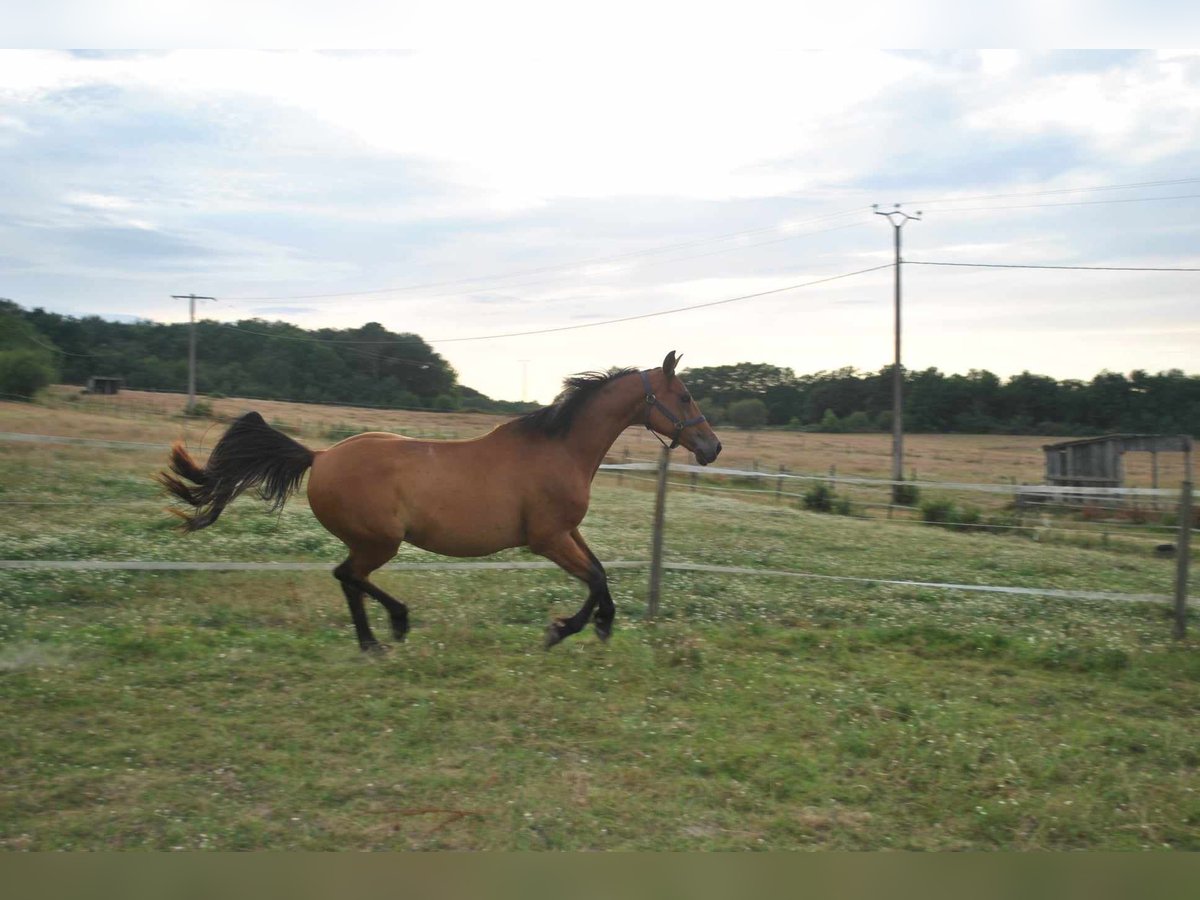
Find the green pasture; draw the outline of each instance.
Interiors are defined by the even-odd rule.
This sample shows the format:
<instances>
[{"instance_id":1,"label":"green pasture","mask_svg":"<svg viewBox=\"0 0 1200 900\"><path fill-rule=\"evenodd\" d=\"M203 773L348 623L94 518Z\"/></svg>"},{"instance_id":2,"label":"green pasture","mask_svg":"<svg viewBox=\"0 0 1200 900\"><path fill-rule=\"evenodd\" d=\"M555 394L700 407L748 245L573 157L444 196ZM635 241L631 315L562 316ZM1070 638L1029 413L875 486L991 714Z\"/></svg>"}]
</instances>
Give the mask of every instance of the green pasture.
<instances>
[{"instance_id":1,"label":"green pasture","mask_svg":"<svg viewBox=\"0 0 1200 900\"><path fill-rule=\"evenodd\" d=\"M382 655L360 655L339 588L327 572L0 571L0 848L16 849L1200 849L1200 652L1193 615L1188 640L1173 641L1168 603L1115 600L1065 600L855 582L668 571L659 618L645 618L647 572L636 568L611 571L618 627L607 645L586 632L545 653L539 641L549 615L574 611L586 591L559 571L383 571L377 581L410 604L414 628L407 642ZM856 577L1168 595L1175 563L1151 556L1037 543L1024 535L968 534L741 502L733 496L677 491L668 499L668 560ZM160 460L153 451L0 443L0 559L210 560L340 562L340 545L318 527L300 499L275 517L250 496L238 501L211 530L178 535L149 477ZM647 559L652 495L606 478L598 482L584 533L602 560ZM402 562L438 562L406 548ZM382 636L385 616L370 610Z\"/></svg>"}]
</instances>

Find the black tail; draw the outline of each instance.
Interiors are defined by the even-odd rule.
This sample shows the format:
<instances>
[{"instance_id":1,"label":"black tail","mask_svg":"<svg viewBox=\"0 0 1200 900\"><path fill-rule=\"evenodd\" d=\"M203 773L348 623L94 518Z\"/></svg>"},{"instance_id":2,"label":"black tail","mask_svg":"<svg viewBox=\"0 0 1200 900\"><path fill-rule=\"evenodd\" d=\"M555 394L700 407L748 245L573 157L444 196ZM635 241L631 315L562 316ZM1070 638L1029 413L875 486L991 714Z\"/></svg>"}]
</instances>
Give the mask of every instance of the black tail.
<instances>
[{"instance_id":1,"label":"black tail","mask_svg":"<svg viewBox=\"0 0 1200 900\"><path fill-rule=\"evenodd\" d=\"M180 442L173 445L170 457L170 472L160 472L156 480L177 498L195 509L195 513L171 510L184 520L183 530L190 532L212 525L227 505L248 488L256 487L261 498L272 502L274 510L279 510L298 487L315 456L314 452L268 425L256 411L239 417L218 441L204 467L198 465Z\"/></svg>"}]
</instances>

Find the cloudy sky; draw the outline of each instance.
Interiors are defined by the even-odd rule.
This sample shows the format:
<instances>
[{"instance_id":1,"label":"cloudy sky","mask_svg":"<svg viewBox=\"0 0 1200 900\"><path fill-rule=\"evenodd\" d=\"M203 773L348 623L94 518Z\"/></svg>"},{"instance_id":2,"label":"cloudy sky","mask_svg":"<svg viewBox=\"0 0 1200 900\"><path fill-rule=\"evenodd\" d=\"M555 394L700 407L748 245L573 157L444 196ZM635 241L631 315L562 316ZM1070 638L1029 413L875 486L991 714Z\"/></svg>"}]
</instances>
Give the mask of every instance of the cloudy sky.
<instances>
[{"instance_id":1,"label":"cloudy sky","mask_svg":"<svg viewBox=\"0 0 1200 900\"><path fill-rule=\"evenodd\" d=\"M1200 51L871 53L590 51L523 53L475 49L428 53L185 51L148 53L8 51L0 62L0 297L64 313L182 321L188 312L172 293L213 295L200 314L227 322L260 316L310 326L352 326L372 321L425 336L456 367L463 382L498 398L551 400L564 374L614 365L655 366L670 348L684 352L686 366L766 361L804 373L847 366L876 370L892 360L892 271L853 273L891 262L893 232L870 204L924 214L903 229L907 260L1061 266L1200 267ZM1200 372L1200 272L985 269L905 265L905 363L909 367L1089 378L1102 369ZM705 304L691 311L597 324Z\"/></svg>"}]
</instances>

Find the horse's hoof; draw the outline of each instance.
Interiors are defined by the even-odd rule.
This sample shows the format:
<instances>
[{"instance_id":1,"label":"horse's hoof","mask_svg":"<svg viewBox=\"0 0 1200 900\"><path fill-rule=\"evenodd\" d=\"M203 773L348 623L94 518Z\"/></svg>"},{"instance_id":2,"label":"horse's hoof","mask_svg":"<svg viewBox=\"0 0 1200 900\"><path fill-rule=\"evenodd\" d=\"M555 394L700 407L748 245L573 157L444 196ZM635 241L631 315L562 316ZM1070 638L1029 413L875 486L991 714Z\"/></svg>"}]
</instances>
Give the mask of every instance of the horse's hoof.
<instances>
[{"instance_id":1,"label":"horse's hoof","mask_svg":"<svg viewBox=\"0 0 1200 900\"><path fill-rule=\"evenodd\" d=\"M593 625L595 633L601 641L607 641L610 639L612 632L612 622L606 623L594 622Z\"/></svg>"},{"instance_id":2,"label":"horse's hoof","mask_svg":"<svg viewBox=\"0 0 1200 900\"><path fill-rule=\"evenodd\" d=\"M560 619L556 619L547 626L544 637L544 649L548 650L555 645L563 640L566 635L565 630L565 622Z\"/></svg>"},{"instance_id":3,"label":"horse's hoof","mask_svg":"<svg viewBox=\"0 0 1200 900\"><path fill-rule=\"evenodd\" d=\"M387 645L376 641L362 644L361 643L360 648L362 652L380 654L388 652L391 648Z\"/></svg>"}]
</instances>

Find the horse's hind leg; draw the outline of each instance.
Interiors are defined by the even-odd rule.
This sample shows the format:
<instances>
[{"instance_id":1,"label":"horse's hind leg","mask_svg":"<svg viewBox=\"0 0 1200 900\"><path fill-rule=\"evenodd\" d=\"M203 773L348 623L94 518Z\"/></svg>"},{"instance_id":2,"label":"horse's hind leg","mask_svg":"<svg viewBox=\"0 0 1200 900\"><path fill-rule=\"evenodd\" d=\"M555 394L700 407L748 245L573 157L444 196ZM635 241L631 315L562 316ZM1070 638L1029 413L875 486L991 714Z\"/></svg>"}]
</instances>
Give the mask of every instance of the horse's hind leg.
<instances>
[{"instance_id":1,"label":"horse's hind leg","mask_svg":"<svg viewBox=\"0 0 1200 900\"><path fill-rule=\"evenodd\" d=\"M375 637L370 627L363 602L364 592L353 584L351 579L344 577L345 562L334 571L334 575L338 580L345 595L360 647L364 651L382 649L382 646Z\"/></svg>"},{"instance_id":2,"label":"horse's hind leg","mask_svg":"<svg viewBox=\"0 0 1200 900\"><path fill-rule=\"evenodd\" d=\"M596 606L593 624L597 636L602 640L607 640L611 635L616 610L608 587L607 576L602 564L575 530L572 534L587 553L592 564L592 578L589 582L590 591L589 600L595 598Z\"/></svg>"},{"instance_id":3,"label":"horse's hind leg","mask_svg":"<svg viewBox=\"0 0 1200 900\"><path fill-rule=\"evenodd\" d=\"M537 547L535 551L553 561L570 574L589 585L589 595L581 607L572 617L555 619L545 630L545 647L549 648L569 636L577 633L584 628L594 612L596 633L603 639L610 637L615 609L607 584L607 577L603 567L584 541L577 529L572 529Z\"/></svg>"},{"instance_id":4,"label":"horse's hind leg","mask_svg":"<svg viewBox=\"0 0 1200 900\"><path fill-rule=\"evenodd\" d=\"M340 583L345 595L361 650L379 650L383 648L372 633L363 603L364 594L369 595L380 602L388 612L393 636L403 642L409 629L407 606L368 581L368 576L394 556L398 547L394 546L389 548L379 547L368 550L352 549L350 556L334 570L334 576Z\"/></svg>"}]
</instances>

